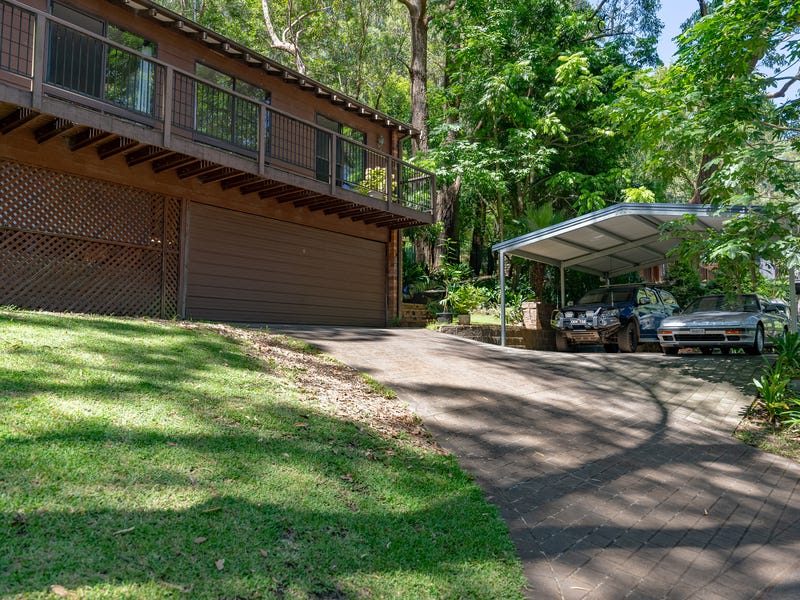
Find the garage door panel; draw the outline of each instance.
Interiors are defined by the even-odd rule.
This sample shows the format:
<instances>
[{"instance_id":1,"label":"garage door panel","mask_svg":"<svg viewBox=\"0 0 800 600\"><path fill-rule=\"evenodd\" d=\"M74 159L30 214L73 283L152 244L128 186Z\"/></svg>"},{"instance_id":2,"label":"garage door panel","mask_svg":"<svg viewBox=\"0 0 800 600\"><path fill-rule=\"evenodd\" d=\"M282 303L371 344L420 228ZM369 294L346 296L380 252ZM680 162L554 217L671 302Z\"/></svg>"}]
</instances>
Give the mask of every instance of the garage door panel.
<instances>
[{"instance_id":1,"label":"garage door panel","mask_svg":"<svg viewBox=\"0 0 800 600\"><path fill-rule=\"evenodd\" d=\"M300 277L304 278L313 277L317 279L317 285L325 286L325 281L336 287L340 285L340 273L319 269L320 260L298 260L294 257L278 254L252 261L245 254L229 255L216 254L203 250L192 259L197 266L196 275L201 276L258 280L273 281L277 279L296 280ZM364 264L363 258L358 270L350 274L348 284L353 285L362 284L372 290L375 279L383 276L383 265Z\"/></svg>"},{"instance_id":2,"label":"garage door panel","mask_svg":"<svg viewBox=\"0 0 800 600\"><path fill-rule=\"evenodd\" d=\"M273 287L279 283L308 290L308 279L314 279L314 289L323 289L326 293L352 295L350 290L355 288L361 293L370 293L383 297L382 289L375 289L375 281L382 278L383 270L369 265L355 269L348 275L345 289L343 289L342 274L334 270L320 270L318 261L316 265L305 262L294 264L288 259L275 260L271 258L248 263L245 257L239 256L234 258L236 264L227 263L218 255L211 255L204 252L193 258L195 283L213 286L241 285L247 287Z\"/></svg>"},{"instance_id":3,"label":"garage door panel","mask_svg":"<svg viewBox=\"0 0 800 600\"><path fill-rule=\"evenodd\" d=\"M203 319L207 320L233 322L264 322L268 325L272 323L319 324L320 318L325 322L337 320L356 321L363 318L363 310L359 307L350 307L349 309L323 308L312 313L298 309L293 305L276 305L270 308L271 317L269 321L254 320L251 316L260 310L259 306L238 305L234 307L223 307L218 303L212 302L204 307L197 307L203 309L206 314Z\"/></svg>"},{"instance_id":4,"label":"garage door panel","mask_svg":"<svg viewBox=\"0 0 800 600\"><path fill-rule=\"evenodd\" d=\"M186 312L189 318L250 322L318 324L386 325L385 263L386 249L383 243L205 205L194 203L190 207Z\"/></svg>"},{"instance_id":5,"label":"garage door panel","mask_svg":"<svg viewBox=\"0 0 800 600\"><path fill-rule=\"evenodd\" d=\"M192 222L192 229L206 240L204 247L217 251L227 250L235 254L238 250L230 247L230 238L235 238L242 251L250 256L250 251L274 252L278 250L293 255L315 253L324 256L331 252L344 256L359 257L365 249L373 248L377 242L278 221L269 223L269 219L247 215L247 219L257 219L265 223L263 227L255 228L250 224L245 227L232 226L229 222L216 224L203 220L200 224ZM320 237L320 233L329 235ZM315 231L317 235L308 234ZM292 228L286 231L285 227Z\"/></svg>"},{"instance_id":6,"label":"garage door panel","mask_svg":"<svg viewBox=\"0 0 800 600\"><path fill-rule=\"evenodd\" d=\"M337 308L345 308L354 305L349 297L340 297L322 294L309 294L300 296L297 290L282 291L266 288L237 288L237 302L242 304L249 303L259 307L264 304L286 304L294 306L301 304L312 305L324 308L332 307ZM199 306L201 301L206 301L205 306L211 306L207 302L225 304L230 297L219 293L220 286L198 286L195 290L197 301L194 306ZM358 308L366 308L383 309L383 299L377 297L361 299L358 304Z\"/></svg>"}]
</instances>

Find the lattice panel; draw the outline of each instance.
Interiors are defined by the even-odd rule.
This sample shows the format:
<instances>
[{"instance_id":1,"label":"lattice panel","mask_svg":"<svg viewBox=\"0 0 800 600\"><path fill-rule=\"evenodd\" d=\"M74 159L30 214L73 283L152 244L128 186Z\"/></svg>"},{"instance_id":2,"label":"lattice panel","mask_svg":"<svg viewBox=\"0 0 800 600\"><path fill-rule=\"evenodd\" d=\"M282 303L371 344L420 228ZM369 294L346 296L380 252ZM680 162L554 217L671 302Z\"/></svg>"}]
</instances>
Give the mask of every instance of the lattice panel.
<instances>
[{"instance_id":1,"label":"lattice panel","mask_svg":"<svg viewBox=\"0 0 800 600\"><path fill-rule=\"evenodd\" d=\"M0 208L0 264L3 276L0 280L0 303L35 309L126 315L173 316L177 311L180 216L180 201L113 184L67 175L61 176L56 172L0 161L0 172L6 174L0 185L3 192ZM113 226L114 210L120 211L116 216L125 226ZM24 191L14 196L7 190ZM64 193L60 202L56 193ZM100 214L84 214L95 210ZM15 180L24 176L25 182Z\"/></svg>"},{"instance_id":2,"label":"lattice panel","mask_svg":"<svg viewBox=\"0 0 800 600\"><path fill-rule=\"evenodd\" d=\"M163 196L124 186L76 176L8 161L0 160L0 226L12 228L100 239L140 245L159 245L163 221L151 218L158 205L163 210Z\"/></svg>"}]
</instances>

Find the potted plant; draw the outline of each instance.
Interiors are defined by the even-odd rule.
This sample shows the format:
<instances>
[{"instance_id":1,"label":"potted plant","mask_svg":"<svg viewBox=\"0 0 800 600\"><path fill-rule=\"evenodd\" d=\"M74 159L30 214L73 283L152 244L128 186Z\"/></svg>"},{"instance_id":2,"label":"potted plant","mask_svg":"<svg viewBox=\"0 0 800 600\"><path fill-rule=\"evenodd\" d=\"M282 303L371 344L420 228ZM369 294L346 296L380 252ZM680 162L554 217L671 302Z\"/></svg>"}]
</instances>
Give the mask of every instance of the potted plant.
<instances>
[{"instance_id":1,"label":"potted plant","mask_svg":"<svg viewBox=\"0 0 800 600\"><path fill-rule=\"evenodd\" d=\"M470 313L480 307L486 300L486 296L485 291L471 283L463 283L461 284L454 284L448 287L445 297L442 301L442 305L448 307L459 318L459 324L470 324Z\"/></svg>"}]
</instances>

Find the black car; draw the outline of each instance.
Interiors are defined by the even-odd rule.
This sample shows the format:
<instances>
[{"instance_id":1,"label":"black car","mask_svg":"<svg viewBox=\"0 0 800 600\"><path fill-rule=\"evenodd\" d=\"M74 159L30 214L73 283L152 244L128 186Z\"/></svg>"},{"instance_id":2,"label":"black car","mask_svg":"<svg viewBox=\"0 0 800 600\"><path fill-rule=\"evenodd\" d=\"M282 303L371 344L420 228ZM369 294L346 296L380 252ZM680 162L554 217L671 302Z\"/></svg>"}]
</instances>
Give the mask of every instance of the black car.
<instances>
[{"instance_id":1,"label":"black car","mask_svg":"<svg viewBox=\"0 0 800 600\"><path fill-rule=\"evenodd\" d=\"M567 351L578 345L593 345L602 344L608 352L635 352L639 342L658 342L657 330L662 320L679 311L678 303L670 292L643 284L629 284L594 289L583 296L577 303L554 311L551 324L556 331L556 346L559 351Z\"/></svg>"}]
</instances>

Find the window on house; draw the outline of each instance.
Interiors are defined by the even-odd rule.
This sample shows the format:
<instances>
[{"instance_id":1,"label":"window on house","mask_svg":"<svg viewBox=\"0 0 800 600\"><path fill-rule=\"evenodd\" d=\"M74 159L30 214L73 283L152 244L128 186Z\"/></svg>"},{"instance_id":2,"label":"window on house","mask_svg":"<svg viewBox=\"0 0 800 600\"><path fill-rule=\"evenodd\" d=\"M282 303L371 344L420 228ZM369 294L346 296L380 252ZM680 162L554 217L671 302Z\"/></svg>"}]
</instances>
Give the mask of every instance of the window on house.
<instances>
[{"instance_id":1,"label":"window on house","mask_svg":"<svg viewBox=\"0 0 800 600\"><path fill-rule=\"evenodd\" d=\"M67 26L50 22L48 36L48 58L47 81L52 84L85 95L118 105L124 108L153 116L154 112L156 79L154 65L145 58L122 49L110 46L101 41ZM99 36L103 36L134 51L147 56L156 56L156 45L140 36L59 3L52 3L52 12L54 16Z\"/></svg>"},{"instance_id":2,"label":"window on house","mask_svg":"<svg viewBox=\"0 0 800 600\"><path fill-rule=\"evenodd\" d=\"M348 143L345 138L364 144L366 143L366 133L317 113L316 118L317 125L330 131L340 134L336 139L335 149L336 157L336 184L347 188L362 181L365 177L366 161L366 151L362 146ZM331 136L319 130L316 137L316 173L317 179L328 180L330 169L330 140Z\"/></svg>"},{"instance_id":3,"label":"window on house","mask_svg":"<svg viewBox=\"0 0 800 600\"><path fill-rule=\"evenodd\" d=\"M107 59L106 96L110 101L146 114L153 114L154 110L156 75L154 64L140 57L116 48L109 48ZM108 25L108 38L145 56L155 57L156 53L155 44L133 33Z\"/></svg>"},{"instance_id":4,"label":"window on house","mask_svg":"<svg viewBox=\"0 0 800 600\"><path fill-rule=\"evenodd\" d=\"M196 63L196 76L214 85L208 85L202 82L197 82L196 111L196 128L199 133L248 150L258 151L258 139L260 104L270 102L269 93L259 87L226 74L201 63ZM253 100L252 102L225 91L232 90ZM269 130L269 114L266 125Z\"/></svg>"}]
</instances>

